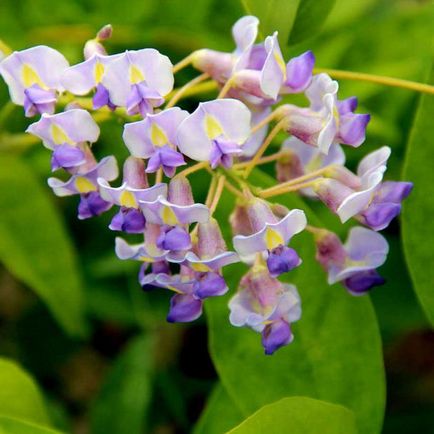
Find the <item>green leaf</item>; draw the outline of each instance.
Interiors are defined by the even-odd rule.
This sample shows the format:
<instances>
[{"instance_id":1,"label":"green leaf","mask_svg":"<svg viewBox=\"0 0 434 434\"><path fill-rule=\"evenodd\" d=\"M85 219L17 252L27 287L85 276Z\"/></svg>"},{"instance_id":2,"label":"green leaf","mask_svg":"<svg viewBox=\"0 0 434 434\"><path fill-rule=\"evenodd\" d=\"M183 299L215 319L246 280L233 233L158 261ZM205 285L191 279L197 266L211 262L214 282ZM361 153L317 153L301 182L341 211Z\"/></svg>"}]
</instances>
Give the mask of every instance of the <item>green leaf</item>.
<instances>
[{"instance_id":1,"label":"green leaf","mask_svg":"<svg viewBox=\"0 0 434 434\"><path fill-rule=\"evenodd\" d=\"M404 179L414 183L414 189L404 204L402 219L402 226L405 255L417 296L430 322L434 325L434 295L433 286L434 278L433 255L434 229L434 198L433 194L434 174L432 166L433 152L432 143L434 132L433 118L434 114L434 96L424 94L421 98L408 143L404 174ZM430 83L434 83L434 67L430 75Z\"/></svg>"},{"instance_id":2,"label":"green leaf","mask_svg":"<svg viewBox=\"0 0 434 434\"><path fill-rule=\"evenodd\" d=\"M17 419L6 417L0 416L0 434L61 434L59 431L55 430Z\"/></svg>"},{"instance_id":3,"label":"green leaf","mask_svg":"<svg viewBox=\"0 0 434 434\"><path fill-rule=\"evenodd\" d=\"M94 405L91 415L92 434L122 434L127 432L131 434L138 434L145 432L146 412L151 396L151 377L153 351L152 350L153 340L146 336L140 336L132 341L116 362L108 376Z\"/></svg>"},{"instance_id":4,"label":"green leaf","mask_svg":"<svg viewBox=\"0 0 434 434\"><path fill-rule=\"evenodd\" d=\"M0 198L0 259L15 276L33 289L43 300L59 323L72 335L82 335L84 330L83 308L80 275L72 245L60 216L50 200L50 188L42 187L30 168L16 157L1 155L0 157L0 183L2 191Z\"/></svg>"},{"instance_id":5,"label":"green leaf","mask_svg":"<svg viewBox=\"0 0 434 434\"><path fill-rule=\"evenodd\" d=\"M206 406L201 415L199 420L195 426L193 434L220 434L227 431L231 428L239 423L243 420L243 414L228 394L222 385L218 383L208 399Z\"/></svg>"},{"instance_id":6,"label":"green leaf","mask_svg":"<svg viewBox=\"0 0 434 434\"><path fill-rule=\"evenodd\" d=\"M333 8L336 0L301 0L297 12L291 32L288 39L288 44L295 44L313 36L320 31L327 17Z\"/></svg>"},{"instance_id":7,"label":"green leaf","mask_svg":"<svg viewBox=\"0 0 434 434\"><path fill-rule=\"evenodd\" d=\"M15 418L23 419L42 424L48 424L48 418L43 399L34 380L22 369L16 363L0 357L0 415Z\"/></svg>"},{"instance_id":8,"label":"green leaf","mask_svg":"<svg viewBox=\"0 0 434 434\"><path fill-rule=\"evenodd\" d=\"M299 5L304 0L270 0L266 1L262 0L240 0L247 13L257 16L260 21L261 36L264 37L268 35L272 35L275 31L279 31L279 41L287 41L294 23Z\"/></svg>"},{"instance_id":9,"label":"green leaf","mask_svg":"<svg viewBox=\"0 0 434 434\"><path fill-rule=\"evenodd\" d=\"M303 397L285 398L272 404L263 407L227 434L281 434L287 432L309 434L356 434L357 432L353 413L344 407L325 402Z\"/></svg>"},{"instance_id":10,"label":"green leaf","mask_svg":"<svg viewBox=\"0 0 434 434\"><path fill-rule=\"evenodd\" d=\"M243 412L247 416L264 405L287 396L302 395L341 404L354 411L360 431L365 434L379 433L383 418L385 393L383 365L380 336L375 315L369 297L351 297L341 285L327 286L325 274L314 259L314 247L311 235L304 233L294 237L293 247L298 251L303 260L302 266L290 273L288 277L297 287L301 295L303 311L301 320L293 325L295 339L292 344L279 350L272 356L265 356L261 347L260 335L247 328L238 329L230 325L228 319L228 297L221 297L206 305L209 321L211 354L224 387ZM311 224L320 224L300 199L288 195L279 197L280 202L292 208L302 208L306 210ZM238 265L228 271L228 284L233 294L241 276L248 269ZM273 183L270 177L256 171L251 179L254 184L266 187ZM220 222L225 221L224 213L216 215Z\"/></svg>"}]
</instances>

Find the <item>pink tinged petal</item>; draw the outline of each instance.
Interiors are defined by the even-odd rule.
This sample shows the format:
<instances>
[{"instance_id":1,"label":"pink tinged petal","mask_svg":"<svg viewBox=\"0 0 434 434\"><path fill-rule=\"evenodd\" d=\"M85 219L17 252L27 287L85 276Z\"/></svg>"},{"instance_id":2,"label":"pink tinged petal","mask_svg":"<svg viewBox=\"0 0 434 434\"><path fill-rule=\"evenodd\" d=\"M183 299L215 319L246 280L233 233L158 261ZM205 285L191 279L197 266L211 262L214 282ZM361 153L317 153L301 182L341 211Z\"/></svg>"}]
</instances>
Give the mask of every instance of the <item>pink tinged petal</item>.
<instances>
[{"instance_id":1,"label":"pink tinged petal","mask_svg":"<svg viewBox=\"0 0 434 434\"><path fill-rule=\"evenodd\" d=\"M242 102L232 99L223 99L200 103L198 108L180 124L177 135L179 149L185 155L197 161L206 161L210 159L211 152L213 148L213 140L220 136L225 140L232 141L240 145L246 141L250 133L250 127L251 115L249 110Z\"/></svg>"},{"instance_id":2,"label":"pink tinged petal","mask_svg":"<svg viewBox=\"0 0 434 434\"><path fill-rule=\"evenodd\" d=\"M296 287L290 284L282 284L282 292L277 302L277 307L273 313L270 317L270 319L282 318L291 323L298 321L301 317L302 312L301 303L301 299Z\"/></svg>"},{"instance_id":3,"label":"pink tinged petal","mask_svg":"<svg viewBox=\"0 0 434 434\"><path fill-rule=\"evenodd\" d=\"M109 181L114 180L118 175L118 169L116 159L112 156L104 158L94 167L86 173L73 175L68 181L64 182L56 178L49 178L47 182L57 196L67 196L77 194L83 194L98 190L97 178L103 178Z\"/></svg>"},{"instance_id":4,"label":"pink tinged petal","mask_svg":"<svg viewBox=\"0 0 434 434\"><path fill-rule=\"evenodd\" d=\"M71 109L71 110L53 115L43 114L40 120L32 124L27 128L26 132L30 133L40 138L48 149L53 149L55 145L64 144L77 144L81 142L88 142L93 143L97 141L100 133L100 129L87 110L77 109Z\"/></svg>"},{"instance_id":5,"label":"pink tinged petal","mask_svg":"<svg viewBox=\"0 0 434 434\"><path fill-rule=\"evenodd\" d=\"M263 229L250 236L237 235L233 239L234 248L241 257L247 257L254 253L261 252L277 247L279 245L286 245L294 235L304 230L307 223L306 217L303 211L295 209L289 212L286 217L285 217L276 223L266 223Z\"/></svg>"},{"instance_id":6,"label":"pink tinged petal","mask_svg":"<svg viewBox=\"0 0 434 434\"><path fill-rule=\"evenodd\" d=\"M181 175L175 177L171 180L169 184L167 197L168 201L172 203L177 205L181 205L185 206L194 204L194 200L191 185L187 177Z\"/></svg>"},{"instance_id":7,"label":"pink tinged petal","mask_svg":"<svg viewBox=\"0 0 434 434\"><path fill-rule=\"evenodd\" d=\"M156 184L149 188L139 189L131 187L125 182L119 187L111 187L104 178L98 178L97 182L99 186L101 195L105 200L113 202L117 205L132 208L139 208L139 201L155 201L160 196L167 194L167 185L163 183Z\"/></svg>"},{"instance_id":8,"label":"pink tinged petal","mask_svg":"<svg viewBox=\"0 0 434 434\"><path fill-rule=\"evenodd\" d=\"M123 167L123 179L130 187L138 189L144 189L149 187L149 185L145 171L145 166L143 161L144 160L130 156L125 160Z\"/></svg>"},{"instance_id":9,"label":"pink tinged petal","mask_svg":"<svg viewBox=\"0 0 434 434\"><path fill-rule=\"evenodd\" d=\"M361 212L368 206L378 185L379 185L383 177L382 173L374 172L366 180L366 184L363 190L355 192L349 195L341 202L336 211L343 224L352 217Z\"/></svg>"},{"instance_id":10,"label":"pink tinged petal","mask_svg":"<svg viewBox=\"0 0 434 434\"><path fill-rule=\"evenodd\" d=\"M312 73L315 62L315 57L311 51L308 51L300 55L291 59L286 66L286 79L283 85L283 93L297 93L305 90L312 80Z\"/></svg>"},{"instance_id":11,"label":"pink tinged petal","mask_svg":"<svg viewBox=\"0 0 434 434\"><path fill-rule=\"evenodd\" d=\"M349 259L348 264L336 274L333 279L329 279L329 283L333 283L344 280L358 272L377 268L384 264L389 250L388 244L385 238L380 234L372 230L361 227L355 227L350 230L347 241L344 246Z\"/></svg>"},{"instance_id":12,"label":"pink tinged petal","mask_svg":"<svg viewBox=\"0 0 434 434\"><path fill-rule=\"evenodd\" d=\"M16 105L23 105L25 97L24 90L37 83L41 88L62 91L63 89L60 83L60 77L69 65L64 56L57 51L47 46L37 46L28 49L13 53L4 59L0 64L0 72L8 86L11 99Z\"/></svg>"},{"instance_id":13,"label":"pink tinged petal","mask_svg":"<svg viewBox=\"0 0 434 434\"><path fill-rule=\"evenodd\" d=\"M202 312L202 301L189 294L176 294L171 298L170 303L170 309L167 318L167 322L190 322L195 320L201 316Z\"/></svg>"},{"instance_id":14,"label":"pink tinged petal","mask_svg":"<svg viewBox=\"0 0 434 434\"><path fill-rule=\"evenodd\" d=\"M148 222L156 224L165 224L171 226L175 226L179 224L190 224L196 222L203 223L209 220L209 210L205 205L197 204L185 206L177 205L167 201L162 195L157 200L150 202L144 201L140 201L140 206Z\"/></svg>"},{"instance_id":15,"label":"pink tinged petal","mask_svg":"<svg viewBox=\"0 0 434 434\"><path fill-rule=\"evenodd\" d=\"M337 180L333 179L322 178L315 183L312 187L313 190L318 197L328 208L334 212L338 212L337 211L346 198L351 197L355 194L354 190L348 187Z\"/></svg>"},{"instance_id":16,"label":"pink tinged petal","mask_svg":"<svg viewBox=\"0 0 434 434\"><path fill-rule=\"evenodd\" d=\"M227 251L226 243L225 242L218 223L215 219L211 217L207 223L202 223L198 225L197 230L197 242L196 249L198 254L200 258L211 258L222 253L226 253Z\"/></svg>"},{"instance_id":17,"label":"pink tinged petal","mask_svg":"<svg viewBox=\"0 0 434 434\"><path fill-rule=\"evenodd\" d=\"M229 302L229 306L230 312L229 320L232 325L236 327L250 326L261 331L264 327L263 323L265 319L263 315L252 310L251 303L251 298L249 294L246 290L241 290L231 298Z\"/></svg>"},{"instance_id":18,"label":"pink tinged petal","mask_svg":"<svg viewBox=\"0 0 434 434\"><path fill-rule=\"evenodd\" d=\"M337 81L332 80L327 74L321 73L313 76L311 83L305 92L306 96L310 102L310 108L313 110L321 110L323 103L324 96L327 94L331 94L335 99L338 91L338 85Z\"/></svg>"},{"instance_id":19,"label":"pink tinged petal","mask_svg":"<svg viewBox=\"0 0 434 434\"><path fill-rule=\"evenodd\" d=\"M374 172L380 171L378 172L384 173L386 169L387 162L391 154L391 148L387 146L384 146L379 149L366 155L360 162L357 169L357 175L361 178L366 178L370 176Z\"/></svg>"},{"instance_id":20,"label":"pink tinged petal","mask_svg":"<svg viewBox=\"0 0 434 434\"><path fill-rule=\"evenodd\" d=\"M192 55L192 63L193 67L208 74L219 83L223 83L230 77L234 64L234 56L230 53L226 53L208 49L196 50Z\"/></svg>"},{"instance_id":21,"label":"pink tinged petal","mask_svg":"<svg viewBox=\"0 0 434 434\"><path fill-rule=\"evenodd\" d=\"M361 145L365 140L366 130L367 125L370 120L370 114L350 114L345 114L340 116L340 120L339 127L338 136L337 140L341 143L349 145L353 147L357 147Z\"/></svg>"}]
</instances>

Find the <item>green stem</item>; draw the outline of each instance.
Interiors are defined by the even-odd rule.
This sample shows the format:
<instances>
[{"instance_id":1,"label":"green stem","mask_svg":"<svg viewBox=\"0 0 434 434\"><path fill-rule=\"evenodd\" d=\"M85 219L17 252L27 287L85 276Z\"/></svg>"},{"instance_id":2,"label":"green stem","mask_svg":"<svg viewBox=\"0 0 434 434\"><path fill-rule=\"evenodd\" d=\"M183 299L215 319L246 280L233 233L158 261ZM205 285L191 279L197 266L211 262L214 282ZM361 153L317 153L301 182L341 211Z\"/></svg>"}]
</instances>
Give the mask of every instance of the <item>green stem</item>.
<instances>
[{"instance_id":1,"label":"green stem","mask_svg":"<svg viewBox=\"0 0 434 434\"><path fill-rule=\"evenodd\" d=\"M323 68L315 68L313 72L318 73L324 72L328 74L332 77L336 79L363 81L405 89L434 95L434 86L422 83L390 77L375 75L364 73Z\"/></svg>"}]
</instances>

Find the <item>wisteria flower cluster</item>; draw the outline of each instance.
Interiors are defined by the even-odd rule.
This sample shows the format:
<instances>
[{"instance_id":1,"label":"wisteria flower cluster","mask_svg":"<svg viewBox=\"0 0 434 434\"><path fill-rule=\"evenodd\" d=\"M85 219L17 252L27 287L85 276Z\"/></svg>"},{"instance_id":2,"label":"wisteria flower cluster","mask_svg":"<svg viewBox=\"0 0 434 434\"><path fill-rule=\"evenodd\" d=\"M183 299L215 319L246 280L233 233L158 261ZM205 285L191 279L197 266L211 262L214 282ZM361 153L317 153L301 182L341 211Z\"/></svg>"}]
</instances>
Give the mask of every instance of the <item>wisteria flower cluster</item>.
<instances>
[{"instance_id":1,"label":"wisteria flower cluster","mask_svg":"<svg viewBox=\"0 0 434 434\"><path fill-rule=\"evenodd\" d=\"M310 50L285 62L275 33L257 44L258 18L245 15L232 28L235 50L229 53L203 49L194 52L174 67L167 56L150 47L108 56L103 42L111 36L111 26L106 26L84 46L84 62L71 66L62 54L52 48L40 46L13 53L0 62L0 72L9 87L11 101L24 107L26 117L41 116L26 131L41 139L44 146L51 150L51 171L62 170L68 177L47 179L56 196L79 195L78 219L87 219L115 209L109 228L114 231L139 235L140 241L132 245L123 238L116 238L115 251L119 259L140 261L139 283L145 289L164 288L172 293L167 321L190 322L201 316L205 299L223 295L229 291L223 272L228 265L238 262L247 263L247 271L229 302L229 322L236 327L248 327L261 334L265 354L271 354L293 340L291 325L301 317L301 301L296 287L279 279L302 264L302 257L288 244L303 231L311 231L316 247L316 258L327 273L329 285L340 281L351 295L361 295L385 281L376 270L386 261L389 246L381 233L400 212L402 200L411 192L412 184L408 182L383 181L391 148L383 147L369 154L361 160L355 173L346 168L343 146L358 147L364 142L369 115L356 113L357 98L338 99L338 83L325 73L314 74L314 56ZM351 227L346 244L330 230L309 225L304 211L269 202L269 198L292 193L321 202L344 222L352 218L362 225ZM122 139L130 155L123 163L122 181L112 185L119 175L116 158L110 155L97 161L92 150L101 133L96 120L100 114L117 117L125 122ZM228 248L219 225L229 225L213 217L224 190L236 197L235 208L228 215L233 234L233 250ZM176 106L178 101L209 84L220 91L215 99L203 102L191 113ZM251 183L248 177L256 166L272 162L276 163L276 185L265 189ZM208 171L211 179L205 204L196 203L188 176L199 170ZM201 74L180 88L173 90L175 73L188 65L197 69ZM304 108L290 103L292 94L304 94L308 103ZM287 135L278 151L270 152L269 144L283 135Z\"/></svg>"}]
</instances>

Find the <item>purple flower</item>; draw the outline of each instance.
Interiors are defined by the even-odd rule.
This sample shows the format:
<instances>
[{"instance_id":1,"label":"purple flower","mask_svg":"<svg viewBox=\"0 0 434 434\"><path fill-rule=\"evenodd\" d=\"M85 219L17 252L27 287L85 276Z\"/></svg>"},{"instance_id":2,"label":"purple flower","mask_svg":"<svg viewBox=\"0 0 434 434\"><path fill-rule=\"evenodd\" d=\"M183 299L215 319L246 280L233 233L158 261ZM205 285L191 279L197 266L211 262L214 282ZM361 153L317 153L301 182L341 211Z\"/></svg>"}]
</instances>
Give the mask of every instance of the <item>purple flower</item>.
<instances>
[{"instance_id":1,"label":"purple flower","mask_svg":"<svg viewBox=\"0 0 434 434\"><path fill-rule=\"evenodd\" d=\"M305 143L319 148L322 153L327 154L332 143L341 143L356 147L360 146L365 139L366 126L370 119L370 115L353 113L357 105L357 101L354 97L343 101L337 101L338 83L330 78L327 74L322 73L314 76L305 93L310 102L310 108L302 108L292 105L285 106L286 115L288 120L286 128L290 133Z\"/></svg>"},{"instance_id":2,"label":"purple flower","mask_svg":"<svg viewBox=\"0 0 434 434\"><path fill-rule=\"evenodd\" d=\"M245 67L249 60L251 51L257 36L259 21L255 16L244 16L235 23L232 29L232 34L237 47L233 53L228 53L207 49L198 50L192 54L192 62L194 67L199 70L207 73L217 81L223 83L229 79L234 69L241 69Z\"/></svg>"},{"instance_id":3,"label":"purple flower","mask_svg":"<svg viewBox=\"0 0 434 434\"><path fill-rule=\"evenodd\" d=\"M242 146L249 136L251 116L249 109L240 101L232 99L222 99L199 104L198 108L179 125L177 136L179 149L185 155L197 161L210 161L212 169L221 164L226 167L231 167L233 157L242 154Z\"/></svg>"},{"instance_id":4,"label":"purple flower","mask_svg":"<svg viewBox=\"0 0 434 434\"><path fill-rule=\"evenodd\" d=\"M342 166L345 162L345 155L340 145L334 143L330 146L328 154L323 154L319 149L306 144L295 137L290 137L283 142L282 147L282 151L287 151L287 155L278 160L276 167L277 171L277 178L279 182L285 182L315 171L324 167L333 165ZM302 193L308 196L315 196L311 188L301 189Z\"/></svg>"},{"instance_id":5,"label":"purple flower","mask_svg":"<svg viewBox=\"0 0 434 434\"><path fill-rule=\"evenodd\" d=\"M53 115L43 114L40 120L30 125L26 131L40 138L48 149L53 150L52 161L52 170L56 170L59 168L69 169L80 166L86 162L86 151L82 145L87 142L92 143L98 139L100 131L98 126L87 111L79 109L72 109L65 112Z\"/></svg>"},{"instance_id":6,"label":"purple flower","mask_svg":"<svg viewBox=\"0 0 434 434\"><path fill-rule=\"evenodd\" d=\"M272 212L266 203L262 201L256 201L248 211L251 225L256 232L251 235L238 235L233 238L234 248L243 260L250 262L255 257L257 253L267 253L267 265L271 275L275 277L294 268L300 264L301 260L293 249L286 247L292 236L304 230L306 226L306 217L303 211L299 210L291 210L286 216L279 220Z\"/></svg>"},{"instance_id":7,"label":"purple flower","mask_svg":"<svg viewBox=\"0 0 434 434\"><path fill-rule=\"evenodd\" d=\"M386 164L391 152L389 147L383 147L364 157L359 164L357 171L357 175L360 184L358 188L354 185L347 183L354 176L350 172L339 171L331 172L331 176L339 177L336 179L327 179L323 178L313 185L313 189L320 199L332 210L337 213L343 223L353 217L375 230L381 230L388 226L391 220L399 214L402 200L410 194L413 184L406 182L386 182L382 183L383 175L386 169Z\"/></svg>"},{"instance_id":8,"label":"purple flower","mask_svg":"<svg viewBox=\"0 0 434 434\"><path fill-rule=\"evenodd\" d=\"M61 78L61 82L64 88L75 95L85 95L95 88L96 91L93 100L93 105L94 109L98 109L106 105L113 110L115 106L110 99L109 91L102 83L107 67L111 63L122 55L112 55L110 56L99 53L95 53L83 62L73 66L65 70Z\"/></svg>"},{"instance_id":9,"label":"purple flower","mask_svg":"<svg viewBox=\"0 0 434 434\"><path fill-rule=\"evenodd\" d=\"M57 196L66 196L80 194L81 200L79 207L79 218L83 219L98 215L106 211L112 206L112 202L105 201L99 194L98 178L102 178L109 181L114 180L118 175L118 171L116 159L111 156L104 158L97 164L91 168L77 171L69 180L65 182L55 178L48 178L48 184Z\"/></svg>"},{"instance_id":10,"label":"purple flower","mask_svg":"<svg viewBox=\"0 0 434 434\"><path fill-rule=\"evenodd\" d=\"M324 230L316 235L317 255L317 259L328 273L328 283L331 284L338 282L342 282L349 292L355 295L361 295L373 287L384 283L384 279L377 273L376 268L380 267L385 261L388 253L389 248L387 242L383 236L374 231L360 227L355 227L350 230L347 241L343 246L337 236L331 232Z\"/></svg>"},{"instance_id":11,"label":"purple flower","mask_svg":"<svg viewBox=\"0 0 434 434\"><path fill-rule=\"evenodd\" d=\"M8 86L11 99L15 104L24 106L25 110L26 116L33 116L39 113L53 113L57 97L57 92L62 92L63 89L60 83L60 78L65 69L69 66L67 61L62 54L52 48L45 46L37 46L25 50L13 53L1 61L0 66L0 72Z\"/></svg>"},{"instance_id":12,"label":"purple flower","mask_svg":"<svg viewBox=\"0 0 434 434\"><path fill-rule=\"evenodd\" d=\"M139 113L144 117L153 111L154 107L160 106L164 101L164 97L172 90L174 81L172 70L172 65L167 56L161 55L156 49L144 49L136 51L127 51L108 64L102 80L104 87L109 90L110 96L110 101L117 106L126 107L127 111L130 115Z\"/></svg>"},{"instance_id":13,"label":"purple flower","mask_svg":"<svg viewBox=\"0 0 434 434\"><path fill-rule=\"evenodd\" d=\"M165 174L170 177L174 175L176 168L185 164L184 158L177 150L177 143L176 134L179 124L188 116L187 112L176 107L165 110L155 114L149 114L144 120L124 125L123 139L132 156L149 159L146 171L150 173L156 172L161 166Z\"/></svg>"},{"instance_id":14,"label":"purple flower","mask_svg":"<svg viewBox=\"0 0 434 434\"><path fill-rule=\"evenodd\" d=\"M298 56L293 58L287 63L285 80L280 90L280 94L297 93L304 91L309 85L312 79L312 73L315 62L315 57L311 51L308 51Z\"/></svg>"},{"instance_id":15,"label":"purple flower","mask_svg":"<svg viewBox=\"0 0 434 434\"><path fill-rule=\"evenodd\" d=\"M255 266L241 279L239 292L229 301L230 323L237 327L247 326L262 334L262 344L267 355L273 354L279 348L290 343L294 339L289 325L301 318L301 309L300 298L295 286L282 283L270 276L266 268L262 266Z\"/></svg>"}]
</instances>

